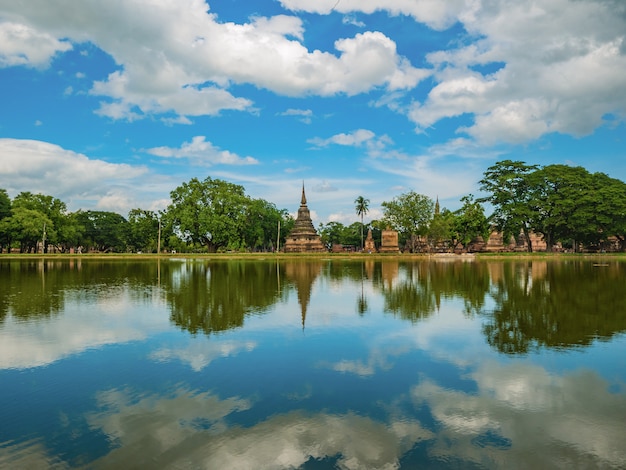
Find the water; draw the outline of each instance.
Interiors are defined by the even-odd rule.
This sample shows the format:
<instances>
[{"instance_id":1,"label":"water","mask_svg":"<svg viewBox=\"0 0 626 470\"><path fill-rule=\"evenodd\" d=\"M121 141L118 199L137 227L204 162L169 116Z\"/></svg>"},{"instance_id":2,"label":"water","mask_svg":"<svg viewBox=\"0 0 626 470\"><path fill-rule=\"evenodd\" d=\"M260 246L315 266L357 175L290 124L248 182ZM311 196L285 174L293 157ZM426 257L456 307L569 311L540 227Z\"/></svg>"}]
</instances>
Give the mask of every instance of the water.
<instances>
[{"instance_id":1,"label":"water","mask_svg":"<svg viewBox=\"0 0 626 470\"><path fill-rule=\"evenodd\" d=\"M67 260L0 260L0 468L352 469L565 468L626 468L626 264L614 261L437 262L357 261L210 261L177 259L134 261L79 259Z\"/></svg>"}]
</instances>

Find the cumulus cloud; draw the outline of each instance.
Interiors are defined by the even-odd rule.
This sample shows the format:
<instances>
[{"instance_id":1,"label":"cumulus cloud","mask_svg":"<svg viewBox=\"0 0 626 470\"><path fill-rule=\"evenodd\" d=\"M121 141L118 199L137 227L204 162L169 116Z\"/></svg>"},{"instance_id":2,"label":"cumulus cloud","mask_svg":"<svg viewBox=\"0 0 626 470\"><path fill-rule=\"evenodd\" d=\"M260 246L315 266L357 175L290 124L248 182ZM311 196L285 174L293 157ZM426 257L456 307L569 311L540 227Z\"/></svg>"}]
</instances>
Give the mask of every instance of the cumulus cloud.
<instances>
[{"instance_id":1,"label":"cumulus cloud","mask_svg":"<svg viewBox=\"0 0 626 470\"><path fill-rule=\"evenodd\" d=\"M484 144L491 145L499 142L520 143L534 140L548 133L556 132L579 136L587 135L603 124L606 114L626 117L626 96L623 92L623 77L626 73L626 56L621 50L626 38L626 4L610 2L559 0L543 4L501 0L464 13L458 17L470 33L481 38L468 45L448 51L438 51L427 58L439 70L434 77L437 83L423 103L415 103L408 114L421 130L442 119L469 114L474 116L473 124L458 129ZM475 71L475 67L495 65L492 72L482 74Z\"/></svg>"},{"instance_id":2,"label":"cumulus cloud","mask_svg":"<svg viewBox=\"0 0 626 470\"><path fill-rule=\"evenodd\" d=\"M281 4L289 9L297 11L304 11L321 14L327 14L334 11L344 13L360 12L368 14L378 11L385 11L392 15L403 15L412 16L416 21L427 24L434 29L442 30L452 25L463 10L468 2L461 0L448 0L444 2L437 0L317 0L281 0Z\"/></svg>"},{"instance_id":3,"label":"cumulus cloud","mask_svg":"<svg viewBox=\"0 0 626 470\"><path fill-rule=\"evenodd\" d=\"M207 11L207 4L202 0L168 1L113 0L106 2L87 1L77 5L63 0L34 0L28 3L4 2L3 9L13 28L26 28L31 36L48 39L49 46L41 52L42 57L32 59L32 64L44 64L57 51L72 47L58 41L61 37L76 42L90 41L112 56L120 68L94 84L90 93L104 98L98 113L116 119L135 120L145 115L171 112L185 116L214 115L225 109L249 111L252 104L250 100L232 95L227 89L231 83L249 83L283 95L296 96L311 94L326 96L342 93L350 95L368 91L375 87L384 87L390 90L412 88L431 72L415 68L397 53L395 43L381 32L367 32L335 41L335 52L309 51L303 44L303 23L295 16L279 15L269 18L253 18L247 23L219 22L217 16ZM31 63L30 57L19 50L22 61ZM19 57L9 50L5 57Z\"/></svg>"},{"instance_id":4,"label":"cumulus cloud","mask_svg":"<svg viewBox=\"0 0 626 470\"><path fill-rule=\"evenodd\" d=\"M406 15L435 29L444 30L458 21L469 34L458 46L428 54L427 61L433 66L433 85L425 100L413 102L407 110L399 106L396 99L388 103L400 112L406 112L420 133L444 119L469 115L473 124L457 128L483 145L493 145L501 142L519 144L534 140L553 132L583 137L604 124L607 115L623 120L626 115L626 96L622 79L626 74L626 3L613 0L558 0L542 3L514 0L483 2L420 0L281 0L282 5L291 10L325 14L335 11L346 14L385 11L391 15Z\"/></svg>"},{"instance_id":5,"label":"cumulus cloud","mask_svg":"<svg viewBox=\"0 0 626 470\"><path fill-rule=\"evenodd\" d=\"M46 32L39 31L27 25L13 22L0 22L0 67L4 67L21 65L33 67L44 68L48 66L55 55L72 49L72 45L67 41L58 39Z\"/></svg>"},{"instance_id":6,"label":"cumulus cloud","mask_svg":"<svg viewBox=\"0 0 626 470\"><path fill-rule=\"evenodd\" d=\"M257 160L251 157L241 157L235 154L225 150L221 150L213 145L211 142L207 141L205 136L196 136L189 142L184 142L180 148L163 147L157 147L145 150L150 154L165 158L186 158L203 165L221 164L238 165L243 165L258 164Z\"/></svg>"},{"instance_id":7,"label":"cumulus cloud","mask_svg":"<svg viewBox=\"0 0 626 470\"><path fill-rule=\"evenodd\" d=\"M4 188L11 194L27 191L52 195L68 203L77 199L97 201L108 194L111 198L115 193L119 198L122 191L128 194L128 190L136 179L146 175L148 171L146 167L112 163L97 159L91 159L85 155L64 149L57 145L41 141L13 139L0 139L0 177L4 182ZM125 212L131 207L123 206ZM118 206L114 209L119 210L123 207ZM111 209L114 205L106 204Z\"/></svg>"}]
</instances>

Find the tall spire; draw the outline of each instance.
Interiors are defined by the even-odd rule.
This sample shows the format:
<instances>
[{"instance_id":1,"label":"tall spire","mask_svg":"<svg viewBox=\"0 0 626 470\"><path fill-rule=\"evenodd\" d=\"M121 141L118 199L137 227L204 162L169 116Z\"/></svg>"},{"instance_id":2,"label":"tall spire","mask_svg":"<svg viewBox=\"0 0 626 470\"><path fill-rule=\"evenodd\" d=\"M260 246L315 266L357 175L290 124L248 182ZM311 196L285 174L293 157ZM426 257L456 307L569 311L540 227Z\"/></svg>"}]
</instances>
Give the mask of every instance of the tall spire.
<instances>
[{"instance_id":1,"label":"tall spire","mask_svg":"<svg viewBox=\"0 0 626 470\"><path fill-rule=\"evenodd\" d=\"M306 205L307 203L305 194L304 181L302 183L302 190L301 205Z\"/></svg>"}]
</instances>

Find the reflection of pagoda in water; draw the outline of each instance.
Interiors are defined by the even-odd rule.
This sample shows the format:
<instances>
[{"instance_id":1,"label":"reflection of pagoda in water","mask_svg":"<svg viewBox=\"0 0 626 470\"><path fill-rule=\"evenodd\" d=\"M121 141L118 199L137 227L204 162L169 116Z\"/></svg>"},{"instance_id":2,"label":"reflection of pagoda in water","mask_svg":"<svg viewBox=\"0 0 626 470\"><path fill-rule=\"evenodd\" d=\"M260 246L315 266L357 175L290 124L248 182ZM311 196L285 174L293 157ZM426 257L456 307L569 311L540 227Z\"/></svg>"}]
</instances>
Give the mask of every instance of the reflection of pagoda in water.
<instances>
[{"instance_id":1,"label":"reflection of pagoda in water","mask_svg":"<svg viewBox=\"0 0 626 470\"><path fill-rule=\"evenodd\" d=\"M299 304L301 308L302 324L303 330L305 325L307 309L310 301L312 285L322 270L322 263L318 262L302 261L304 262L289 262L285 264L285 274L295 285Z\"/></svg>"},{"instance_id":2,"label":"reflection of pagoda in water","mask_svg":"<svg viewBox=\"0 0 626 470\"><path fill-rule=\"evenodd\" d=\"M310 212L308 208L303 183L301 201L294 227L286 239L284 250L287 253L322 252L327 251L323 244L319 235L314 227L310 216Z\"/></svg>"}]
</instances>

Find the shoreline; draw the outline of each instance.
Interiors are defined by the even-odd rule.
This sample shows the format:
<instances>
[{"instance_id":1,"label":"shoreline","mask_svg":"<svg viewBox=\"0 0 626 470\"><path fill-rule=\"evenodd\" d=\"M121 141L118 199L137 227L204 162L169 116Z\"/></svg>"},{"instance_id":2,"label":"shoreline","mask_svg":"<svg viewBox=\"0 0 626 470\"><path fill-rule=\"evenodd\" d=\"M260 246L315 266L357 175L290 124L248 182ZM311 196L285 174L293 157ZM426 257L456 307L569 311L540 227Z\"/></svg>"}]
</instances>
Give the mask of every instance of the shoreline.
<instances>
[{"instance_id":1,"label":"shoreline","mask_svg":"<svg viewBox=\"0 0 626 470\"><path fill-rule=\"evenodd\" d=\"M491 253L487 252L455 254L451 253L407 253L389 254L352 252L352 253L271 253L259 252L255 253L166 253L159 254L153 253L97 253L69 254L65 253L43 254L22 253L0 254L0 259L15 260L60 260L64 259L107 260L153 260L190 259L213 260L296 260L300 259L331 260L404 260L463 261L504 260L534 260L538 259L547 260L570 259L609 259L626 260L626 252L608 253L585 253L509 252Z\"/></svg>"}]
</instances>

